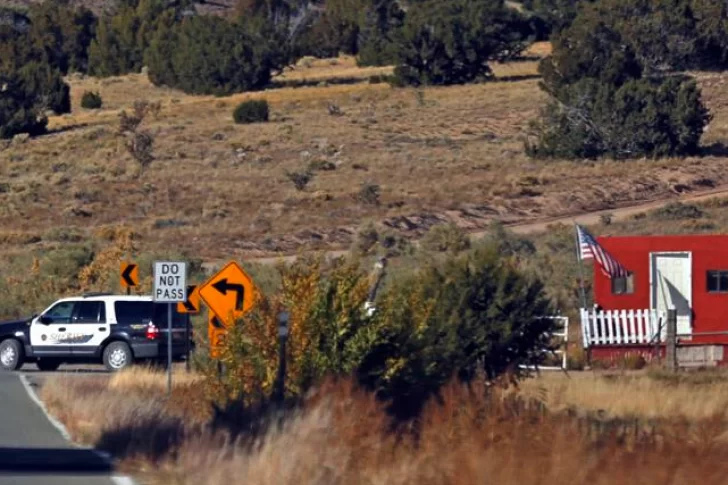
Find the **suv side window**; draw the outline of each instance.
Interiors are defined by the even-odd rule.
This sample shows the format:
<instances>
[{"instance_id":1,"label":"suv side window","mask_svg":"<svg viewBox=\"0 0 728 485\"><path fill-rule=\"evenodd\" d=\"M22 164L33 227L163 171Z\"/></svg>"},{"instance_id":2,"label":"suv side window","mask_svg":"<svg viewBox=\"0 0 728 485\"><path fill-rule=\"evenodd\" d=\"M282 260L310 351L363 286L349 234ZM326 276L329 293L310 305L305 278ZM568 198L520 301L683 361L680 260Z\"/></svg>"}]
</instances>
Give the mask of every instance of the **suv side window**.
<instances>
[{"instance_id":1,"label":"suv side window","mask_svg":"<svg viewBox=\"0 0 728 485\"><path fill-rule=\"evenodd\" d=\"M153 316L153 320L156 325L166 328L168 324L168 303L153 303L154 309ZM185 322L183 315L177 312L175 304L172 313L174 327L184 326Z\"/></svg>"},{"instance_id":2,"label":"suv side window","mask_svg":"<svg viewBox=\"0 0 728 485\"><path fill-rule=\"evenodd\" d=\"M73 323L106 323L105 306L103 301L83 301L77 303L75 309L73 319Z\"/></svg>"},{"instance_id":3,"label":"suv side window","mask_svg":"<svg viewBox=\"0 0 728 485\"><path fill-rule=\"evenodd\" d=\"M122 325L135 324L145 324L152 321L153 313L153 302L137 301L115 301L114 306L116 315L117 323Z\"/></svg>"},{"instance_id":4,"label":"suv side window","mask_svg":"<svg viewBox=\"0 0 728 485\"><path fill-rule=\"evenodd\" d=\"M53 321L51 323L70 323L75 303L76 302L68 301L66 302L61 302L57 304L47 311L43 316Z\"/></svg>"}]
</instances>

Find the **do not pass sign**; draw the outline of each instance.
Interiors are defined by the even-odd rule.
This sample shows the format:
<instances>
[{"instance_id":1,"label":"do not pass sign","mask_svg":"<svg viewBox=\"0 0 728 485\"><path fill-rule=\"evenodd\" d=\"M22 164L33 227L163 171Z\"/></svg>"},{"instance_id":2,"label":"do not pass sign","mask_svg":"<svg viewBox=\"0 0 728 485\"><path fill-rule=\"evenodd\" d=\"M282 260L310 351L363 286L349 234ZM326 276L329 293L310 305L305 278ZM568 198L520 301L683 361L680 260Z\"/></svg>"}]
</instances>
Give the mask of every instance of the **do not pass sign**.
<instances>
[{"instance_id":1,"label":"do not pass sign","mask_svg":"<svg viewBox=\"0 0 728 485\"><path fill-rule=\"evenodd\" d=\"M153 300L157 302L169 303L186 301L186 262L179 262L159 261L154 263L154 275Z\"/></svg>"}]
</instances>

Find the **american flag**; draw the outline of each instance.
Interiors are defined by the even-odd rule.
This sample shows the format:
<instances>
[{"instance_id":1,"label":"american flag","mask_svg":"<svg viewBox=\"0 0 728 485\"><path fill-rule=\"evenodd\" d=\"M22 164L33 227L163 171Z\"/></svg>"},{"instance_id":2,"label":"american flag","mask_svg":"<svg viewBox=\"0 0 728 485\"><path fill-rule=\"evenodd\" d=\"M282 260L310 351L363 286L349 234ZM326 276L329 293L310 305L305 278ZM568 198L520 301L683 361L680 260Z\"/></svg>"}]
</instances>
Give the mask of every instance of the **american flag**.
<instances>
[{"instance_id":1,"label":"american flag","mask_svg":"<svg viewBox=\"0 0 728 485\"><path fill-rule=\"evenodd\" d=\"M593 259L598 263L603 274L609 278L618 277L624 277L628 276L629 272L597 242L595 238L582 227L576 224L579 248L579 256L580 260Z\"/></svg>"}]
</instances>

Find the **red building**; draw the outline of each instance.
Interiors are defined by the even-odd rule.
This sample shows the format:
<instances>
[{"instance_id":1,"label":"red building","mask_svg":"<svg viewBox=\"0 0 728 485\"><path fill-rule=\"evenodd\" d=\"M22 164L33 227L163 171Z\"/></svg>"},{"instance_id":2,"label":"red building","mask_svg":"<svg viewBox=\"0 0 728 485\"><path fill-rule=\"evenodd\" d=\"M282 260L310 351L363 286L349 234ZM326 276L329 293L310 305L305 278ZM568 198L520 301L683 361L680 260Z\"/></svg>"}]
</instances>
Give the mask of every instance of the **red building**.
<instances>
[{"instance_id":1,"label":"red building","mask_svg":"<svg viewBox=\"0 0 728 485\"><path fill-rule=\"evenodd\" d=\"M679 236L658 236L600 237L596 240L629 271L629 276L622 278L610 278L597 269L594 273L594 298L598 309L582 310L582 328L585 346L589 348L593 359L613 359L628 353L639 353L648 358L663 350L666 311L673 306L677 311L678 359L684 365L716 365L727 364L725 348L728 344L728 235L683 235Z\"/></svg>"}]
</instances>

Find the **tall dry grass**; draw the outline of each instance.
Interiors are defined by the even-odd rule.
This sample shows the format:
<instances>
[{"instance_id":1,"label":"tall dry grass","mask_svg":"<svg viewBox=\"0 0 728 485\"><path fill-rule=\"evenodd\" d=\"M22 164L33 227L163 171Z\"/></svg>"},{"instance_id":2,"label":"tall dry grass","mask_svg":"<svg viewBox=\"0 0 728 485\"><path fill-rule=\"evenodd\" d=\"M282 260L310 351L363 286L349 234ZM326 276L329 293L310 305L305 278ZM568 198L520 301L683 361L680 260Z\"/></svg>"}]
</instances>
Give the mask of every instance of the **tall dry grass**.
<instances>
[{"instance_id":1,"label":"tall dry grass","mask_svg":"<svg viewBox=\"0 0 728 485\"><path fill-rule=\"evenodd\" d=\"M659 426L643 427L638 421L598 420L548 411L541 405L479 383L469 387L453 384L444 389L441 401L430 403L418 423L395 430L377 400L348 382L326 383L285 419L256 438L243 435L235 439L223 429L205 425L207 417L182 411L191 407L179 402L199 395L200 388L179 386L174 400L159 399L158 391L140 391L138 386L110 385L99 379L69 379L49 382L41 392L53 411L70 426L85 418L101 431L91 443L114 452L147 483L154 484L335 484L454 485L487 484L512 485L556 483L610 485L621 483L653 485L698 483L705 485L726 483L728 462L723 459L728 449L721 436L727 425L721 415L703 419L699 413L691 420L676 418L663 420ZM587 377L575 381L590 390ZM120 453L121 444L136 452ZM681 383L674 384L682 401ZM657 397L668 398L667 387Z\"/></svg>"},{"instance_id":2,"label":"tall dry grass","mask_svg":"<svg viewBox=\"0 0 728 485\"><path fill-rule=\"evenodd\" d=\"M139 366L134 366L122 372L113 374L109 380L108 387L112 390L129 391L133 392L138 391L155 391L162 392L166 391L168 385L166 375L147 367ZM185 387L200 384L204 379L204 375L197 373L187 373L183 368L174 368L172 380L174 387Z\"/></svg>"},{"instance_id":3,"label":"tall dry grass","mask_svg":"<svg viewBox=\"0 0 728 485\"><path fill-rule=\"evenodd\" d=\"M580 372L567 375L543 373L540 377L524 381L522 391L525 395L542 400L553 411L576 409L605 413L611 416L650 419L677 419L700 420L711 419L715 417L728 418L728 374L717 372L688 375L681 378L667 378L660 374L627 372L621 375L616 374Z\"/></svg>"}]
</instances>

